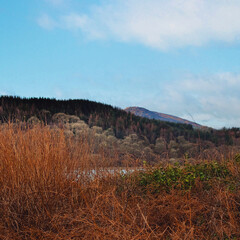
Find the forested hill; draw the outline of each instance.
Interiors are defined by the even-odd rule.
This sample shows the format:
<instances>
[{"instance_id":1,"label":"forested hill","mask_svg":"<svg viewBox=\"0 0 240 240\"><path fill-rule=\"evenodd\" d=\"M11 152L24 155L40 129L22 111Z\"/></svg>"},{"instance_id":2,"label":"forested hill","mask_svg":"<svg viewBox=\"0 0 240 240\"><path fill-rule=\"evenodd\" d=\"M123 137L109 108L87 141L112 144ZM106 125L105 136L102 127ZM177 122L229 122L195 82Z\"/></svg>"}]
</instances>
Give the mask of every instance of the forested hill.
<instances>
[{"instance_id":1,"label":"forested hill","mask_svg":"<svg viewBox=\"0 0 240 240\"><path fill-rule=\"evenodd\" d=\"M44 98L24 98L8 96L2 96L0 99L0 119L2 122L10 120L14 121L17 119L22 121L26 121L33 116L34 116L48 124L52 124L52 116L57 113L64 113L70 115L74 115L79 117L87 123L90 127L95 126L99 126L105 129L112 128L117 138L124 138L124 137L134 133L143 138L147 138L149 142L154 144L157 138L162 137L168 142L172 140L176 140L178 136L183 136L187 141L196 142L200 140L205 141L210 141L216 144L231 144L233 138L237 137L239 129L224 130L218 131L212 129L207 131L195 130L191 125L185 124L167 122L139 117L120 109L109 105L87 100L60 100Z\"/></svg>"}]
</instances>

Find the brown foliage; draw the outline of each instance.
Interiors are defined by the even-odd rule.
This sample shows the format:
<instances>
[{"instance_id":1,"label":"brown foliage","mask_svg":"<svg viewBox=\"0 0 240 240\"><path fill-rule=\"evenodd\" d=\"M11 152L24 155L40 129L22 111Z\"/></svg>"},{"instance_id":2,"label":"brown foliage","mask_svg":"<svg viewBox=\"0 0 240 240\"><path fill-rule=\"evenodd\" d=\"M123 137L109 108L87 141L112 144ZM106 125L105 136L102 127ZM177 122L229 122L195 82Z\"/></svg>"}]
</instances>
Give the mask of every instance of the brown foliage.
<instances>
[{"instance_id":1,"label":"brown foliage","mask_svg":"<svg viewBox=\"0 0 240 240\"><path fill-rule=\"evenodd\" d=\"M157 194L149 193L143 193L138 189L138 185L130 178L123 178L116 174L108 173L107 166L113 166L114 160L103 153L93 153L91 146L91 141L87 141L83 138L74 139L65 135L63 130L37 125L29 129L11 124L5 125L0 130L0 239L7 239L133 239L240 239L240 193L238 188L231 192L217 181L210 190L204 189L200 182L190 191L186 191L174 189L168 193L163 191ZM234 176L239 179L239 169L230 161L229 168Z\"/></svg>"}]
</instances>

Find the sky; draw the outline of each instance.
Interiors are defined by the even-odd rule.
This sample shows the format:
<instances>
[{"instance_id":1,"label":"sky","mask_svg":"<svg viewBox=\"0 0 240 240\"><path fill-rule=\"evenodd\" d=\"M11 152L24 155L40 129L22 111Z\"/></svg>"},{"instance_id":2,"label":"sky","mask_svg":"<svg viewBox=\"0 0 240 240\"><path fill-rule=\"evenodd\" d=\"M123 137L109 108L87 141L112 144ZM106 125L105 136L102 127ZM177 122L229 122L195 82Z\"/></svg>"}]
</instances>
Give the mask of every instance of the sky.
<instances>
[{"instance_id":1,"label":"sky","mask_svg":"<svg viewBox=\"0 0 240 240\"><path fill-rule=\"evenodd\" d=\"M240 127L240 0L83 0L0 0L0 95L12 95L24 97L47 97L61 99L87 99L104 103L123 108L134 106L144 107L150 110L175 115L208 126L216 128L229 127Z\"/></svg>"}]
</instances>

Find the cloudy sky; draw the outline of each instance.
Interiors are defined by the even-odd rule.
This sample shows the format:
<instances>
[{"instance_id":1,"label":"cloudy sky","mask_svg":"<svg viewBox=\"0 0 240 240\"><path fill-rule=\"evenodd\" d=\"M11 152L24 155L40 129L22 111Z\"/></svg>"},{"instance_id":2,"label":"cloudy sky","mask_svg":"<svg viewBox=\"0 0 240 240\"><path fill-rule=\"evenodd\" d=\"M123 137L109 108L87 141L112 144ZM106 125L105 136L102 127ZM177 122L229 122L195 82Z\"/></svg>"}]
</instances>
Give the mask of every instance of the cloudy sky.
<instances>
[{"instance_id":1,"label":"cloudy sky","mask_svg":"<svg viewBox=\"0 0 240 240\"><path fill-rule=\"evenodd\" d=\"M240 128L240 0L60 0L10 0L1 2L0 9L0 95L14 95L26 97L52 97L60 99L76 98L87 99L106 103L123 108L130 106L140 106L152 110L170 114L196 121L201 124L217 128L235 126Z\"/></svg>"}]
</instances>

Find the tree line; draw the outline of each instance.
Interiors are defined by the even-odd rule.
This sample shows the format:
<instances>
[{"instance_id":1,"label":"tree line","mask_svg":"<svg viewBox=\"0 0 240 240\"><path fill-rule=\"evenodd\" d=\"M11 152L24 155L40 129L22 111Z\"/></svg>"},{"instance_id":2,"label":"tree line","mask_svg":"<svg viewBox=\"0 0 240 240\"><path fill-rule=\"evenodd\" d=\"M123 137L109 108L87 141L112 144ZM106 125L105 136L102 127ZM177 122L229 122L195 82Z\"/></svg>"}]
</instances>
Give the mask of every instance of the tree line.
<instances>
[{"instance_id":1,"label":"tree line","mask_svg":"<svg viewBox=\"0 0 240 240\"><path fill-rule=\"evenodd\" d=\"M117 138L122 139L131 134L136 134L142 139L147 138L150 144L156 144L156 140L160 138L164 139L168 143L173 140L177 142L180 136L184 138L185 140L193 143L204 142L211 142L217 146L222 145L232 145L237 143L240 136L239 128L225 129L217 130L208 128L206 129L195 129L190 125L186 124L166 122L158 120L144 118L140 117L116 107L110 105L88 100L77 100L73 99L65 100L59 100L47 98L23 98L12 96L0 96L0 122L13 121L27 121L33 116L44 122L46 124L53 124L52 118L55 113L62 113L77 116L91 127L98 126L105 130L111 128Z\"/></svg>"}]
</instances>

